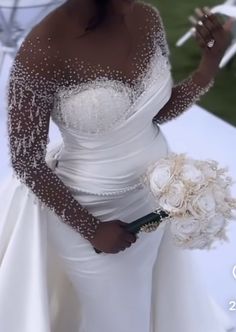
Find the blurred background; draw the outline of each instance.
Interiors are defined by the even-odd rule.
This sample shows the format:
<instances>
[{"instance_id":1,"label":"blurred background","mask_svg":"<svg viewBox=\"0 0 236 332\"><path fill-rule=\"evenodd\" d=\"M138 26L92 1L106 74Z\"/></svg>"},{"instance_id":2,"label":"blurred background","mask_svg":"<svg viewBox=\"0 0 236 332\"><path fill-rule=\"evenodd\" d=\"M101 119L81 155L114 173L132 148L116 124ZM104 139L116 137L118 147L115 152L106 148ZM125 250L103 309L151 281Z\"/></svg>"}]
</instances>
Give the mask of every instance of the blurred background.
<instances>
[{"instance_id":1,"label":"blurred background","mask_svg":"<svg viewBox=\"0 0 236 332\"><path fill-rule=\"evenodd\" d=\"M198 104L193 106L179 118L162 126L162 130L166 136L172 150L178 153L186 153L194 158L201 159L215 159L223 166L227 166L232 177L236 180L236 155L232 147L236 144L236 44L236 25L232 32L233 38L231 48L229 49L216 80L215 85L208 94L204 96ZM7 80L14 55L24 36L29 31L30 27L63 2L58 0L0 0L0 99L1 103L0 114L0 147L1 151L0 166L0 184L10 175L11 171L9 160L6 129L7 110L6 97ZM200 60L201 52L193 37L184 42L187 33L191 26L187 17L194 14L195 7L207 6L211 8L219 5L215 11L222 11L236 17L236 1L229 0L225 3L217 0L150 0L160 11L164 23L171 52L172 73L176 82L185 78L196 68ZM207 289L229 314L236 323L236 281L232 272L236 262L236 222L231 222L229 229L229 242L223 245L219 244L215 250L209 251L193 251L193 256L199 268L199 276L204 280ZM49 133L50 141L48 148L61 139L58 129L51 120ZM236 197L236 185L232 190ZM177 43L182 44L181 47L176 47Z\"/></svg>"}]
</instances>

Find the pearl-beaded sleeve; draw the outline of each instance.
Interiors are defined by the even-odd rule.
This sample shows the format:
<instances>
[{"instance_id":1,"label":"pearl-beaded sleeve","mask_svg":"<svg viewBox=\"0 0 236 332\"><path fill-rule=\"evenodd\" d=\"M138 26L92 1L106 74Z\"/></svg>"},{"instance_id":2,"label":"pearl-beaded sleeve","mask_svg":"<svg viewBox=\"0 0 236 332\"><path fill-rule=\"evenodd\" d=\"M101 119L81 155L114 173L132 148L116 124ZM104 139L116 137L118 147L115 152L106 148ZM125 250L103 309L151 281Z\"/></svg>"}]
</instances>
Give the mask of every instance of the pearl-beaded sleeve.
<instances>
[{"instance_id":1,"label":"pearl-beaded sleeve","mask_svg":"<svg viewBox=\"0 0 236 332\"><path fill-rule=\"evenodd\" d=\"M158 124L161 124L177 117L187 110L191 106L200 99L203 95L207 93L214 84L214 79L210 80L207 84L203 86L196 83L193 77L195 75L190 75L189 77L182 81L178 83L174 84L171 97L167 104L163 108L152 120ZM160 46L162 50L162 54L169 60L170 52L167 40L167 36L163 22L160 14L155 6L148 4L147 7L150 11L149 19L152 29L155 33L157 37L157 41Z\"/></svg>"},{"instance_id":2,"label":"pearl-beaded sleeve","mask_svg":"<svg viewBox=\"0 0 236 332\"><path fill-rule=\"evenodd\" d=\"M17 177L20 181L30 188L35 197L43 207L47 207L60 217L60 219L78 232L85 238L89 240L93 238L100 221L92 215L84 208L78 202L59 178L47 165L45 161L46 149L48 141L48 134L50 115L54 101L54 95L58 82L51 77L50 64L45 60L40 52L31 54L32 44L35 39L29 37L22 45L16 56L10 73L7 90L8 110L7 127L8 125L8 140L10 156L10 164L13 169L13 175Z\"/></svg>"},{"instance_id":3,"label":"pearl-beaded sleeve","mask_svg":"<svg viewBox=\"0 0 236 332\"><path fill-rule=\"evenodd\" d=\"M150 32L151 38L154 36L155 39L161 50L163 56L166 57L167 61L169 60L170 53L169 44L168 46L167 36L163 20L162 19L161 13L159 11L155 6L150 3L143 3L141 0L139 3L143 5L144 12L146 11L147 15L145 16L147 17L145 22L147 25Z\"/></svg>"},{"instance_id":4,"label":"pearl-beaded sleeve","mask_svg":"<svg viewBox=\"0 0 236 332\"><path fill-rule=\"evenodd\" d=\"M162 124L166 122L176 118L182 114L187 110L195 103L200 100L202 96L208 92L210 88L214 85L214 79L210 80L210 81L207 85L203 86L200 85L195 82L192 74L191 76L179 83L175 85L172 90L172 94L170 99L168 102L152 120L158 124Z\"/></svg>"}]
</instances>

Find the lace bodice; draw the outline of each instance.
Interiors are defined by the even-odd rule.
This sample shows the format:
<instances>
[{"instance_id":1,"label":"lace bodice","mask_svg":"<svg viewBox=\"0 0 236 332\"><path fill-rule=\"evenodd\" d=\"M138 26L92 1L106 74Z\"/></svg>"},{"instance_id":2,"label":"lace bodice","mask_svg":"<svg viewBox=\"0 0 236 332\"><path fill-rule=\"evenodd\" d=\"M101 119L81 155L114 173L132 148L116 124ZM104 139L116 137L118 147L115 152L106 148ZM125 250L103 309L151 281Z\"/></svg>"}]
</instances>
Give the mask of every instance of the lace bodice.
<instances>
[{"instance_id":1,"label":"lace bodice","mask_svg":"<svg viewBox=\"0 0 236 332\"><path fill-rule=\"evenodd\" d=\"M136 7L139 13L139 22L140 38L133 61L132 80L126 77L122 71L99 65L95 66L76 57L71 58L61 54L61 49L56 49L53 38L48 30L40 30L40 25L31 31L22 44L15 58L11 70L7 92L8 106L8 127L10 162L16 177L34 193L37 203L41 203L42 208L47 207L59 216L61 220L72 227L87 239L92 239L100 221L96 218L78 202L59 177L48 166L45 160L47 149L50 116L59 126L68 126L87 133L103 132L113 128L115 124L130 116L134 108L131 107L152 81L161 78L168 63L168 57L169 51L161 18L157 9L149 4L138 2ZM66 49L63 44L62 50Z\"/></svg>"}]
</instances>

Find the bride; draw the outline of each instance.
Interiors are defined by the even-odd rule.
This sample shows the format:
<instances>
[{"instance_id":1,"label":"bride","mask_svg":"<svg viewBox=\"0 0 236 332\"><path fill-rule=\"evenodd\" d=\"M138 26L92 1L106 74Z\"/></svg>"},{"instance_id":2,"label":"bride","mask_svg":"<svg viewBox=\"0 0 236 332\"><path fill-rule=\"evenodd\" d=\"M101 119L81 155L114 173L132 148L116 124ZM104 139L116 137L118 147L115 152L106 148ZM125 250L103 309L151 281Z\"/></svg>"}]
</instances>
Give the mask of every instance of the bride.
<instances>
[{"instance_id":1,"label":"bride","mask_svg":"<svg viewBox=\"0 0 236 332\"><path fill-rule=\"evenodd\" d=\"M172 244L168 227L161 224L156 231L134 235L121 226L154 211L154 203L148 191L139 185L138 179L150 163L168 155L170 150L160 128L161 124L178 116L207 92L214 82L219 63L230 40L230 24L221 25L216 17L203 9L196 27L196 38L202 50L202 57L198 68L184 81L174 85L172 80L168 46L160 13L154 6L141 1L123 0L69 0L49 14L31 30L20 47L12 66L8 84L8 119L9 153L13 174L0 190L0 327L3 332L171 332L224 332L233 328L233 324L225 313L207 293L198 277L189 251L179 249ZM63 140L47 153L48 133L50 118L57 124ZM98 255L95 248L103 252Z\"/></svg>"}]
</instances>

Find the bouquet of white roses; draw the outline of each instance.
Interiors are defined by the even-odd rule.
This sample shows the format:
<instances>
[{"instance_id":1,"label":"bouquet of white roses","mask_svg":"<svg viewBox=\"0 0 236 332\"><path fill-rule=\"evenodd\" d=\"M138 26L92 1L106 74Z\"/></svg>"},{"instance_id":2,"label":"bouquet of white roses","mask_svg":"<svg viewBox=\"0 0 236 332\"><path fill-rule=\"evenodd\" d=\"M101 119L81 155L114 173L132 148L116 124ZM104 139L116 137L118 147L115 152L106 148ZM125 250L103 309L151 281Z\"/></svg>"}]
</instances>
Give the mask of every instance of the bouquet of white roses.
<instances>
[{"instance_id":1,"label":"bouquet of white roses","mask_svg":"<svg viewBox=\"0 0 236 332\"><path fill-rule=\"evenodd\" d=\"M227 175L227 169L220 168L217 162L212 160L201 161L189 158L184 154L177 155L172 154L165 158L160 160L149 166L145 175L141 177L142 182L149 187L152 194L156 201L157 205L156 213L166 213L166 222L170 222L170 227L175 244L183 248L196 249L211 248L212 243L217 240L228 240L226 230L229 220L233 219L233 212L236 208L236 200L232 198L230 190L233 183L232 179Z\"/></svg>"}]
</instances>

